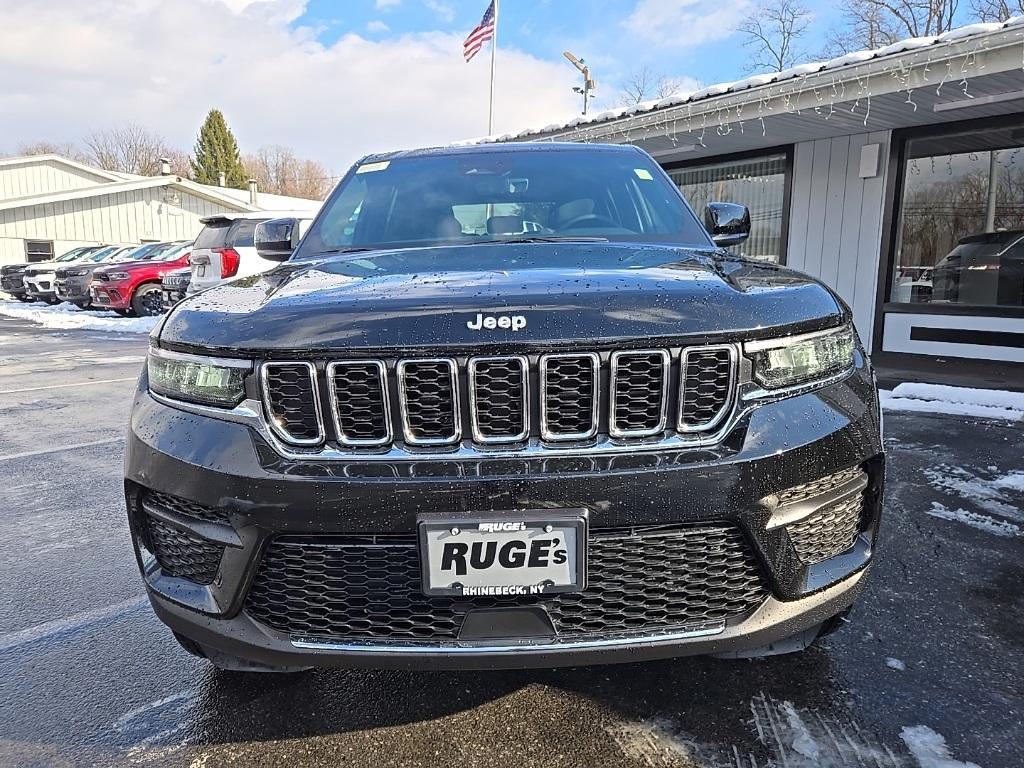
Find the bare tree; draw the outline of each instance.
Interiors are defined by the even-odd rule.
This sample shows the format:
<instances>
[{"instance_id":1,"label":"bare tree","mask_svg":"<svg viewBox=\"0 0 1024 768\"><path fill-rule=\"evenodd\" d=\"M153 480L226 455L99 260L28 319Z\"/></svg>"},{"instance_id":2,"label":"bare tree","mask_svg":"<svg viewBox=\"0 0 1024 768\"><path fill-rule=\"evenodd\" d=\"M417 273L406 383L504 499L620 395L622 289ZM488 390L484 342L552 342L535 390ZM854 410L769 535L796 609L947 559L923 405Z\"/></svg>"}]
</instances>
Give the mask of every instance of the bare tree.
<instances>
[{"instance_id":1,"label":"bare tree","mask_svg":"<svg viewBox=\"0 0 1024 768\"><path fill-rule=\"evenodd\" d=\"M750 50L746 66L746 72L765 71L781 71L794 65L806 54L799 43L807 31L811 18L811 12L797 0L763 0L741 24L737 30L746 37L744 44Z\"/></svg>"},{"instance_id":2,"label":"bare tree","mask_svg":"<svg viewBox=\"0 0 1024 768\"><path fill-rule=\"evenodd\" d=\"M19 145L16 150L16 155L23 156L54 154L84 163L87 159L81 150L71 142L55 142L44 140L26 142Z\"/></svg>"},{"instance_id":3,"label":"bare tree","mask_svg":"<svg viewBox=\"0 0 1024 768\"><path fill-rule=\"evenodd\" d=\"M953 28L960 0L848 0L844 15L844 24L829 34L830 52L841 53L864 49L871 49L891 44L905 38L937 35ZM1006 5L1007 0L975 0L995 8ZM1008 16L1012 6L1006 6Z\"/></svg>"},{"instance_id":4,"label":"bare tree","mask_svg":"<svg viewBox=\"0 0 1024 768\"><path fill-rule=\"evenodd\" d=\"M162 157L177 156L183 154L169 146L163 137L135 123L127 123L122 126L93 132L85 139L86 151L90 162L106 170L149 176L158 175L161 169L160 162Z\"/></svg>"},{"instance_id":5,"label":"bare tree","mask_svg":"<svg viewBox=\"0 0 1024 768\"><path fill-rule=\"evenodd\" d=\"M1013 2L1009 0L972 0L971 7L974 14L981 22L1001 22L1015 16L1024 14L1024 0L1017 0Z\"/></svg>"},{"instance_id":6,"label":"bare tree","mask_svg":"<svg viewBox=\"0 0 1024 768\"><path fill-rule=\"evenodd\" d=\"M683 81L654 73L646 64L632 73L623 82L621 91L616 101L616 106L629 107L654 98L663 99L680 91L683 85Z\"/></svg>"},{"instance_id":7,"label":"bare tree","mask_svg":"<svg viewBox=\"0 0 1024 768\"><path fill-rule=\"evenodd\" d=\"M248 174L257 180L259 189L271 193L313 199L324 199L332 187L333 181L325 167L316 161L297 158L292 150L280 145L263 146L255 153L243 156L243 164Z\"/></svg>"}]
</instances>

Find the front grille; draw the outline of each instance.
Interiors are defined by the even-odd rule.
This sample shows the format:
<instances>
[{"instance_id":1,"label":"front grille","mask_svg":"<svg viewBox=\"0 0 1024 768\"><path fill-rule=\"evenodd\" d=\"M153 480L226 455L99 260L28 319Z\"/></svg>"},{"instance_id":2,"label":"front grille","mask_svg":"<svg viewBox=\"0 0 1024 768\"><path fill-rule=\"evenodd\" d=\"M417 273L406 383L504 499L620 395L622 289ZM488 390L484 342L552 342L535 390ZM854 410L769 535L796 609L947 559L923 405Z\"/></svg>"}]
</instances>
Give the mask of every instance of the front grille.
<instances>
[{"instance_id":1,"label":"front grille","mask_svg":"<svg viewBox=\"0 0 1024 768\"><path fill-rule=\"evenodd\" d=\"M801 562L808 565L820 562L846 551L853 545L860 530L864 503L864 494L856 494L837 503L823 508L808 517L786 527L793 546Z\"/></svg>"},{"instance_id":2,"label":"front grille","mask_svg":"<svg viewBox=\"0 0 1024 768\"><path fill-rule=\"evenodd\" d=\"M202 585L211 584L216 577L224 549L223 545L212 542L180 529L150 515L143 515L146 546L156 558L164 574L189 580Z\"/></svg>"},{"instance_id":3,"label":"front grille","mask_svg":"<svg viewBox=\"0 0 1024 768\"><path fill-rule=\"evenodd\" d=\"M527 400L529 363L525 357L482 357L470 359L468 366L471 398L471 417L474 439L482 443L516 442L526 438L529 431L529 409Z\"/></svg>"},{"instance_id":4,"label":"front grille","mask_svg":"<svg viewBox=\"0 0 1024 768\"><path fill-rule=\"evenodd\" d=\"M332 405L338 439L343 445L379 445L388 443L391 439L389 404L387 388L386 369L381 361L343 361L328 365L328 378L332 392Z\"/></svg>"},{"instance_id":5,"label":"front grille","mask_svg":"<svg viewBox=\"0 0 1024 768\"><path fill-rule=\"evenodd\" d=\"M270 417L271 427L285 440L300 445L318 445L323 439L322 417L317 390L316 373L313 365L305 362L265 363L262 368L264 398Z\"/></svg>"},{"instance_id":6,"label":"front grille","mask_svg":"<svg viewBox=\"0 0 1024 768\"><path fill-rule=\"evenodd\" d=\"M738 357L735 345L674 349L619 350L608 353L579 352L467 357L463 358L355 359L321 362L266 362L261 369L264 404L272 431L285 442L299 446L319 446L328 440L344 448L391 446L397 440L406 447L444 449L465 440L482 446L536 442L549 449L565 443L593 444L600 434L619 442L680 434L696 441L696 433L718 430L732 411L736 400ZM330 433L325 428L317 388L322 387L332 421Z\"/></svg>"},{"instance_id":7,"label":"front grille","mask_svg":"<svg viewBox=\"0 0 1024 768\"><path fill-rule=\"evenodd\" d=\"M669 354L664 350L649 350L636 352L614 352L611 358L611 409L610 432L615 437L640 437L654 435L664 430L667 420L668 381L670 370Z\"/></svg>"},{"instance_id":8,"label":"front grille","mask_svg":"<svg viewBox=\"0 0 1024 768\"><path fill-rule=\"evenodd\" d=\"M397 365L400 385L399 399L401 407L405 438L408 443L416 445L445 445L457 442L461 436L460 414L458 397L457 367L454 360L448 359L403 360Z\"/></svg>"},{"instance_id":9,"label":"front grille","mask_svg":"<svg viewBox=\"0 0 1024 768\"><path fill-rule=\"evenodd\" d=\"M679 409L679 430L684 431L698 431L712 428L720 422L727 412L735 389L736 367L736 350L729 346L685 350L682 357L682 374L680 378Z\"/></svg>"},{"instance_id":10,"label":"front grille","mask_svg":"<svg viewBox=\"0 0 1024 768\"><path fill-rule=\"evenodd\" d=\"M544 439L556 441L588 439L597 434L599 414L599 357L595 354L554 354L541 357L541 432Z\"/></svg>"},{"instance_id":11,"label":"front grille","mask_svg":"<svg viewBox=\"0 0 1024 768\"><path fill-rule=\"evenodd\" d=\"M362 641L443 642L456 640L466 613L475 609L514 606L539 606L548 612L560 640L567 641L656 633L740 617L761 604L768 592L759 567L738 527L718 523L676 528L591 531L588 548L588 586L584 592L510 598L488 597L428 597L421 592L420 561L415 536L351 537L280 537L270 542L246 600L246 611L255 619L289 635Z\"/></svg>"}]
</instances>

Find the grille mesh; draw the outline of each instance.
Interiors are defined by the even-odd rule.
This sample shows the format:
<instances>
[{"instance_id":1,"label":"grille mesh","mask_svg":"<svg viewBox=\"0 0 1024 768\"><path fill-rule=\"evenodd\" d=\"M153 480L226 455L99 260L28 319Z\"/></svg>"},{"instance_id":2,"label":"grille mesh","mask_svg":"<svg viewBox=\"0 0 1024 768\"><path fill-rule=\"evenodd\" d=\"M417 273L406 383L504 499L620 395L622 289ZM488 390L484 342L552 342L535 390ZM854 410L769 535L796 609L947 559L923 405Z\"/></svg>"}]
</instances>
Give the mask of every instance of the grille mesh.
<instances>
[{"instance_id":1,"label":"grille mesh","mask_svg":"<svg viewBox=\"0 0 1024 768\"><path fill-rule=\"evenodd\" d=\"M282 437L290 442L301 443L318 442L322 436L315 389L315 378L312 366L304 363L275 363L264 365L265 395L271 417Z\"/></svg>"},{"instance_id":2,"label":"grille mesh","mask_svg":"<svg viewBox=\"0 0 1024 768\"><path fill-rule=\"evenodd\" d=\"M179 529L149 515L144 515L146 530L147 546L157 559L164 574L186 579L202 585L211 584L216 576L224 548L220 545Z\"/></svg>"},{"instance_id":3,"label":"grille mesh","mask_svg":"<svg viewBox=\"0 0 1024 768\"><path fill-rule=\"evenodd\" d=\"M445 360L429 361L423 360L401 362L401 393L407 438L412 442L454 442L459 436L457 408L457 396L453 380L454 362Z\"/></svg>"},{"instance_id":4,"label":"grille mesh","mask_svg":"<svg viewBox=\"0 0 1024 768\"><path fill-rule=\"evenodd\" d=\"M813 481L786 489L778 494L780 505L794 504L818 496L825 494L858 477L866 474L860 467L856 466L818 479Z\"/></svg>"},{"instance_id":5,"label":"grille mesh","mask_svg":"<svg viewBox=\"0 0 1024 768\"><path fill-rule=\"evenodd\" d=\"M456 639L466 612L478 608L533 605L546 609L562 641L667 631L696 623L722 620L740 616L760 604L768 594L760 570L739 529L732 525L716 524L672 529L642 530L631 532L591 531L588 556L588 588L584 592L512 598L478 597L428 597L421 593L419 552L414 537L311 538L291 537L274 539L269 545L247 598L246 611L257 620L288 634L360 640L441 641Z\"/></svg>"},{"instance_id":6,"label":"grille mesh","mask_svg":"<svg viewBox=\"0 0 1024 768\"><path fill-rule=\"evenodd\" d=\"M863 494L857 494L834 505L829 506L798 522L786 526L789 536L801 562L808 564L817 563L844 552L852 546L860 529L864 499Z\"/></svg>"},{"instance_id":7,"label":"grille mesh","mask_svg":"<svg viewBox=\"0 0 1024 768\"><path fill-rule=\"evenodd\" d=\"M472 383L473 419L476 435L484 441L510 441L524 439L528 430L528 417L526 383L527 362L522 358L504 357L500 358L477 358L470 363L470 374Z\"/></svg>"},{"instance_id":8,"label":"grille mesh","mask_svg":"<svg viewBox=\"0 0 1024 768\"><path fill-rule=\"evenodd\" d=\"M613 380L614 384L612 394L613 398L611 432L616 435L633 436L650 435L661 431L665 426L666 384L669 363L667 354L663 351L646 351L615 354L612 359Z\"/></svg>"},{"instance_id":9,"label":"grille mesh","mask_svg":"<svg viewBox=\"0 0 1024 768\"><path fill-rule=\"evenodd\" d=\"M222 509L205 506L173 495L155 491L146 491L142 497L143 508L155 507L189 517L208 522L219 523L228 523L228 514Z\"/></svg>"},{"instance_id":10,"label":"grille mesh","mask_svg":"<svg viewBox=\"0 0 1024 768\"><path fill-rule=\"evenodd\" d=\"M734 364L731 350L723 348L704 350L687 350L684 354L680 398L680 427L696 429L713 425L725 411L731 399Z\"/></svg>"},{"instance_id":11,"label":"grille mesh","mask_svg":"<svg viewBox=\"0 0 1024 768\"><path fill-rule=\"evenodd\" d=\"M595 406L597 395L598 384L593 357L584 355L552 356L546 358L541 384L542 390L541 394L544 411L542 428L546 431L546 437L567 439L593 435L598 429Z\"/></svg>"},{"instance_id":12,"label":"grille mesh","mask_svg":"<svg viewBox=\"0 0 1024 768\"><path fill-rule=\"evenodd\" d=\"M385 381L386 372L382 363L371 362L345 362L332 364L329 368L338 437L342 443L357 444L381 444L389 441L391 436Z\"/></svg>"}]
</instances>

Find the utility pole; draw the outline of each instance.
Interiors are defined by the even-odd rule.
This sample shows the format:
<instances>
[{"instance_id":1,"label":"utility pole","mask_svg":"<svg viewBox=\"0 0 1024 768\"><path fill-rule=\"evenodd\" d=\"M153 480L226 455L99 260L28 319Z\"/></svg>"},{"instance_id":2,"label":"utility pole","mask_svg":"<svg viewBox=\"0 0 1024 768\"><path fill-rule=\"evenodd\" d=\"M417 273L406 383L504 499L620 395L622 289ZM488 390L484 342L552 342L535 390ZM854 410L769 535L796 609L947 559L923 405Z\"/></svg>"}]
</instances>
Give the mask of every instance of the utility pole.
<instances>
[{"instance_id":1,"label":"utility pole","mask_svg":"<svg viewBox=\"0 0 1024 768\"><path fill-rule=\"evenodd\" d=\"M588 109L589 94L596 88L596 82L591 78L589 69L584 60L575 56L570 51L564 51L563 55L575 68L581 72L583 79L583 83L582 87L574 87L572 91L582 94L583 100L583 107L582 114L586 116Z\"/></svg>"}]
</instances>

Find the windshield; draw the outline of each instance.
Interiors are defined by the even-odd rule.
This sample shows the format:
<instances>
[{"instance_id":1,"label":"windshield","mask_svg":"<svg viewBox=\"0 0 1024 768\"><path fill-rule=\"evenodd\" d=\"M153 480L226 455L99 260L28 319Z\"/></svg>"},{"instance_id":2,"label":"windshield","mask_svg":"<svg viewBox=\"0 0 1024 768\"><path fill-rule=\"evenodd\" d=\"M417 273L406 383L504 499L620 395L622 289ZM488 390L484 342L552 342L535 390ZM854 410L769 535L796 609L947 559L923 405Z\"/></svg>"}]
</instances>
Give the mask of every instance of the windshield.
<instances>
[{"instance_id":1,"label":"windshield","mask_svg":"<svg viewBox=\"0 0 1024 768\"><path fill-rule=\"evenodd\" d=\"M707 234L661 169L646 155L634 151L528 150L427 155L363 163L352 170L332 195L296 253L297 259L337 251L442 245L458 245L528 239L595 239L631 242L652 242L712 247Z\"/></svg>"},{"instance_id":2,"label":"windshield","mask_svg":"<svg viewBox=\"0 0 1024 768\"><path fill-rule=\"evenodd\" d=\"M66 262L73 261L83 256L93 249L93 247L82 247L71 250L57 258L53 261L60 262Z\"/></svg>"},{"instance_id":3,"label":"windshield","mask_svg":"<svg viewBox=\"0 0 1024 768\"><path fill-rule=\"evenodd\" d=\"M150 260L169 261L178 259L186 249L190 249L193 243L187 242L177 242L167 244L165 248L152 256Z\"/></svg>"},{"instance_id":4,"label":"windshield","mask_svg":"<svg viewBox=\"0 0 1024 768\"><path fill-rule=\"evenodd\" d=\"M106 246L92 253L87 257L88 261L93 262L101 261L112 254L119 249L119 246Z\"/></svg>"},{"instance_id":5,"label":"windshield","mask_svg":"<svg viewBox=\"0 0 1024 768\"><path fill-rule=\"evenodd\" d=\"M144 244L131 250L122 256L125 261L143 260L151 258L154 251L167 245L166 243L158 242Z\"/></svg>"}]
</instances>

